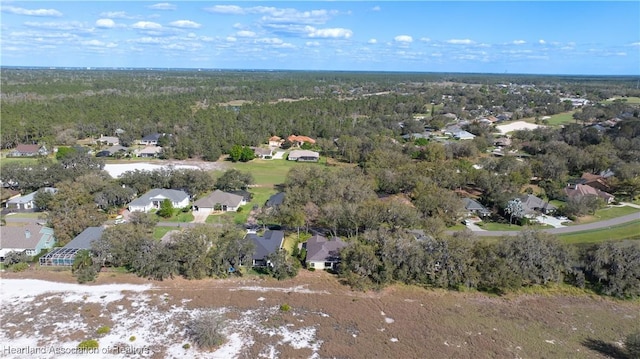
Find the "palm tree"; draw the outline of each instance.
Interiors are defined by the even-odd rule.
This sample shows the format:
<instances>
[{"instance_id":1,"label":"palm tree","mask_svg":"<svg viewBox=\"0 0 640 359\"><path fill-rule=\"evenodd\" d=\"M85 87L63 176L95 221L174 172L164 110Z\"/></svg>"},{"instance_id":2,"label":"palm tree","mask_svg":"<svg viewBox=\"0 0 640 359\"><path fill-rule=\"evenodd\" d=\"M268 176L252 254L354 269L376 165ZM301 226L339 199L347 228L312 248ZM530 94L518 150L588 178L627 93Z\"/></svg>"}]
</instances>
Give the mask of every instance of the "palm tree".
<instances>
[{"instance_id":1,"label":"palm tree","mask_svg":"<svg viewBox=\"0 0 640 359\"><path fill-rule=\"evenodd\" d=\"M93 265L93 260L91 254L92 253L88 250L84 249L77 252L72 266L72 272L76 272Z\"/></svg>"}]
</instances>

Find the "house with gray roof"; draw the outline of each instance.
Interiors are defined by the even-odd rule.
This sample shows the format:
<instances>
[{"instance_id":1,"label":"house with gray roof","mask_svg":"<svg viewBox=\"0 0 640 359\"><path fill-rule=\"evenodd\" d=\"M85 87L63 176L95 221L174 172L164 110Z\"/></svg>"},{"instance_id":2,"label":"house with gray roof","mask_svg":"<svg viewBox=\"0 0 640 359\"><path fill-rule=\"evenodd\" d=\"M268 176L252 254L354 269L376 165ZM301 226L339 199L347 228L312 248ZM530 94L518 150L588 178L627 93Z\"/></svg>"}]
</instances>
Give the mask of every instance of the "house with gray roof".
<instances>
[{"instance_id":1,"label":"house with gray roof","mask_svg":"<svg viewBox=\"0 0 640 359\"><path fill-rule=\"evenodd\" d=\"M82 250L92 250L92 244L100 239L104 231L104 227L88 227L63 247L55 249L41 257L40 256L39 262L41 266L72 266L78 252Z\"/></svg>"},{"instance_id":2,"label":"house with gray roof","mask_svg":"<svg viewBox=\"0 0 640 359\"><path fill-rule=\"evenodd\" d=\"M247 203L246 198L241 195L225 192L220 190L216 190L209 195L194 202L194 211L201 212L207 212L212 213L215 211L221 211L225 212L232 211L236 211L243 205Z\"/></svg>"},{"instance_id":3,"label":"house with gray roof","mask_svg":"<svg viewBox=\"0 0 640 359\"><path fill-rule=\"evenodd\" d=\"M315 162L319 161L320 156L318 152L307 150L294 150L289 153L289 154L287 159L291 161L304 162Z\"/></svg>"},{"instance_id":4,"label":"house with gray roof","mask_svg":"<svg viewBox=\"0 0 640 359\"><path fill-rule=\"evenodd\" d=\"M35 203L35 197L38 192L43 191L54 194L57 192L57 189L50 187L42 188L38 191L32 192L23 196L19 196L11 199L6 202L5 207L15 211L34 210L38 209Z\"/></svg>"},{"instance_id":5,"label":"house with gray roof","mask_svg":"<svg viewBox=\"0 0 640 359\"><path fill-rule=\"evenodd\" d=\"M320 235L313 235L303 246L307 250L306 261L307 268L314 268L317 270L330 269L335 270L340 261L340 250L348 245L339 238L329 239Z\"/></svg>"},{"instance_id":6,"label":"house with gray roof","mask_svg":"<svg viewBox=\"0 0 640 359\"><path fill-rule=\"evenodd\" d=\"M166 199L170 200L174 208L183 208L188 206L190 197L187 193L181 190L169 189L153 189L129 203L128 207L131 212L136 211L145 212L149 212L154 209L159 209L163 201Z\"/></svg>"},{"instance_id":7,"label":"house with gray roof","mask_svg":"<svg viewBox=\"0 0 640 359\"><path fill-rule=\"evenodd\" d=\"M261 236L255 233L248 233L247 237L251 239L255 246L255 250L252 263L254 267L265 267L271 264L267 259L269 255L281 249L284 241L284 232L279 230L268 230Z\"/></svg>"},{"instance_id":8,"label":"house with gray roof","mask_svg":"<svg viewBox=\"0 0 640 359\"><path fill-rule=\"evenodd\" d=\"M550 214L557 210L558 208L548 202L543 200L540 198L530 194L528 194L520 197L525 214L525 216L530 217L535 217L539 214Z\"/></svg>"},{"instance_id":9,"label":"house with gray roof","mask_svg":"<svg viewBox=\"0 0 640 359\"><path fill-rule=\"evenodd\" d=\"M22 252L29 256L34 256L38 254L43 250L49 249L53 247L56 241L53 229L48 227L30 223L19 226L0 226L0 262L3 262L6 254L10 252Z\"/></svg>"},{"instance_id":10,"label":"house with gray roof","mask_svg":"<svg viewBox=\"0 0 640 359\"><path fill-rule=\"evenodd\" d=\"M482 217L490 216L491 215L491 211L490 211L477 201L473 199L469 198L463 198L462 200L465 208L469 216L476 215Z\"/></svg>"}]
</instances>

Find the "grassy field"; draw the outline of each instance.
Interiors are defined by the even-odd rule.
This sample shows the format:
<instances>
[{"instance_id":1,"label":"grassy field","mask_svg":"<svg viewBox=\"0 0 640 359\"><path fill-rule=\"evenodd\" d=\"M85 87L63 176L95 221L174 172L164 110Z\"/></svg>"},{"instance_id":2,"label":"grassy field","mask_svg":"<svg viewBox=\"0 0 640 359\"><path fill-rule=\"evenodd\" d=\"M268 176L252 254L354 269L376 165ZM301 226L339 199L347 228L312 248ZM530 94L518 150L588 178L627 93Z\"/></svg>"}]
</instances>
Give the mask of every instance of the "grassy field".
<instances>
[{"instance_id":1,"label":"grassy field","mask_svg":"<svg viewBox=\"0 0 640 359\"><path fill-rule=\"evenodd\" d=\"M175 227L165 226L157 226L154 228L153 237L153 238L159 240L168 232L172 230L179 229Z\"/></svg>"},{"instance_id":2,"label":"grassy field","mask_svg":"<svg viewBox=\"0 0 640 359\"><path fill-rule=\"evenodd\" d=\"M612 241L633 239L640 240L640 222L631 222L622 225L595 230L558 235L558 238L565 243L574 244L585 244L598 243L606 241Z\"/></svg>"},{"instance_id":3,"label":"grassy field","mask_svg":"<svg viewBox=\"0 0 640 359\"><path fill-rule=\"evenodd\" d=\"M230 163L230 166L241 171L251 173L255 179L255 183L264 186L273 186L284 183L287 174L291 168L301 166L322 166L326 165L326 158L322 156L319 163L300 163L292 161L282 160L265 160L257 159L244 163L239 162L235 163Z\"/></svg>"},{"instance_id":4,"label":"grassy field","mask_svg":"<svg viewBox=\"0 0 640 359\"><path fill-rule=\"evenodd\" d=\"M552 227L548 225L536 225L522 226L514 224L510 225L507 223L482 222L477 224L477 225L486 230L491 231L520 231L526 228L531 229L547 229Z\"/></svg>"},{"instance_id":5,"label":"grassy field","mask_svg":"<svg viewBox=\"0 0 640 359\"><path fill-rule=\"evenodd\" d=\"M620 207L610 207L598 210L596 212L594 215L582 217L572 223L572 225L589 223L606 220L627 215L634 213L640 213L640 209L635 208L626 206Z\"/></svg>"},{"instance_id":6,"label":"grassy field","mask_svg":"<svg viewBox=\"0 0 640 359\"><path fill-rule=\"evenodd\" d=\"M573 118L574 111L569 111L571 112L566 112L550 116L551 118L547 120L549 122L547 122L549 126L558 126L566 124L576 122Z\"/></svg>"},{"instance_id":7,"label":"grassy field","mask_svg":"<svg viewBox=\"0 0 640 359\"><path fill-rule=\"evenodd\" d=\"M174 214L173 216L169 218L164 219L166 218L161 219L161 221L166 222L175 222L186 223L191 222L195 219L194 218L193 214L190 212L184 212L183 213L181 209L176 209L174 210Z\"/></svg>"},{"instance_id":8,"label":"grassy field","mask_svg":"<svg viewBox=\"0 0 640 359\"><path fill-rule=\"evenodd\" d=\"M602 101L602 103L607 104L613 103L616 99L619 99L626 100L626 103L631 104L640 104L640 97L618 97L616 98Z\"/></svg>"}]
</instances>

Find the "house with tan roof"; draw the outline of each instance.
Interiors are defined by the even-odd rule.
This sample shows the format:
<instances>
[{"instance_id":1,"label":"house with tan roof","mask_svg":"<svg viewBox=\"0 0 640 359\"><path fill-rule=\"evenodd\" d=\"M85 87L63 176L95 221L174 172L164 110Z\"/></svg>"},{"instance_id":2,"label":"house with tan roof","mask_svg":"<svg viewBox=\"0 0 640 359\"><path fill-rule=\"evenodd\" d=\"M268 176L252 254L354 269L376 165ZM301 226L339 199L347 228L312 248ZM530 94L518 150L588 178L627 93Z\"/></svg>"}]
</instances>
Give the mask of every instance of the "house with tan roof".
<instances>
[{"instance_id":1,"label":"house with tan roof","mask_svg":"<svg viewBox=\"0 0 640 359\"><path fill-rule=\"evenodd\" d=\"M595 196L602 199L606 204L610 204L614 201L615 197L613 195L595 188L588 185L582 184L570 184L564 188L564 192L568 198L572 198L588 196Z\"/></svg>"},{"instance_id":2,"label":"house with tan roof","mask_svg":"<svg viewBox=\"0 0 640 359\"><path fill-rule=\"evenodd\" d=\"M280 147L284 141L283 139L277 136L273 136L268 139L268 146L271 147Z\"/></svg>"},{"instance_id":3,"label":"house with tan roof","mask_svg":"<svg viewBox=\"0 0 640 359\"><path fill-rule=\"evenodd\" d=\"M209 195L194 202L193 207L195 211L212 213L216 211L231 212L236 211L243 205L247 203L246 198L242 195L230 193L219 190L216 190Z\"/></svg>"},{"instance_id":4,"label":"house with tan roof","mask_svg":"<svg viewBox=\"0 0 640 359\"><path fill-rule=\"evenodd\" d=\"M305 143L311 144L315 144L316 140L311 138L307 136L294 135L290 135L286 140L292 144L292 146L300 146Z\"/></svg>"},{"instance_id":5,"label":"house with tan roof","mask_svg":"<svg viewBox=\"0 0 640 359\"><path fill-rule=\"evenodd\" d=\"M0 262L4 262L4 258L8 252L22 252L29 256L34 256L38 254L43 250L52 248L56 241L53 230L54 229L36 224L29 223L21 226L0 226L0 237L2 240L0 243Z\"/></svg>"},{"instance_id":6,"label":"house with tan roof","mask_svg":"<svg viewBox=\"0 0 640 359\"><path fill-rule=\"evenodd\" d=\"M307 268L313 268L317 270L330 269L336 269L340 261L340 250L348 245L338 238L329 239L320 235L313 235L303 246L307 252L306 261Z\"/></svg>"}]
</instances>

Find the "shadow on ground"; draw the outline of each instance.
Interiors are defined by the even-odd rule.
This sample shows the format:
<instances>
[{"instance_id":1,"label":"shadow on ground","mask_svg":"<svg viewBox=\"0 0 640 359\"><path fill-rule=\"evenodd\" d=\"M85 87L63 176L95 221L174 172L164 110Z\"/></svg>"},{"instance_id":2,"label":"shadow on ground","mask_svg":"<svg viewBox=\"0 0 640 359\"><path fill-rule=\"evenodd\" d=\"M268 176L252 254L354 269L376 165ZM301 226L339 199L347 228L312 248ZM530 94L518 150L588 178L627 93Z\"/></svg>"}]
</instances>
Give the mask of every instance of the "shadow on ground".
<instances>
[{"instance_id":1,"label":"shadow on ground","mask_svg":"<svg viewBox=\"0 0 640 359\"><path fill-rule=\"evenodd\" d=\"M586 347L592 350L600 353L610 358L617 359L634 359L627 355L625 351L617 345L600 340L588 338L581 343Z\"/></svg>"}]
</instances>

